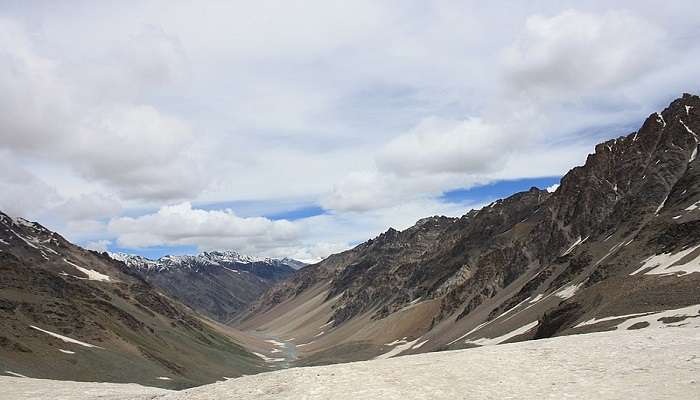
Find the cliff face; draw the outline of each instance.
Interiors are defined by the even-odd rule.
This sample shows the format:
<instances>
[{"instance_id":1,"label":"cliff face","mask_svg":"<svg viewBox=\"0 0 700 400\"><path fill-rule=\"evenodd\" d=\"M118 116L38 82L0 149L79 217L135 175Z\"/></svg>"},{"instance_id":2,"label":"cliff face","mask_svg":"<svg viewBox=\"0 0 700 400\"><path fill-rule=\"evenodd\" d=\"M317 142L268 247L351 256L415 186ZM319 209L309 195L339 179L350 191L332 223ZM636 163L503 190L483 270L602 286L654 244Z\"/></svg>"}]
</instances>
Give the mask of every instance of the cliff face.
<instances>
[{"instance_id":1,"label":"cliff face","mask_svg":"<svg viewBox=\"0 0 700 400\"><path fill-rule=\"evenodd\" d=\"M491 337L514 327L517 320L537 325L516 337L548 336L580 331L575 322L588 315L658 310L700 303L700 285L700 274L692 247L700 243L700 211L697 205L700 200L700 161L696 158L700 128L700 97L685 94L660 113L651 114L637 132L597 145L585 164L570 171L553 194L533 188L457 218L435 217L424 219L405 231L389 230L378 237L299 271L296 275L272 288L253 306L244 325L271 329L280 328L284 320L275 310L310 307L305 294L320 290L324 301L313 306L334 329L325 332L309 352L322 352L352 343L378 342L380 328L358 334L369 325L384 327L401 319L413 321L412 328L385 335L431 338L431 344L407 352L468 345L468 340L452 341L456 337ZM680 266L667 274L633 273L655 256L665 268L673 255L690 250L679 262L686 263L687 275ZM301 326L291 329L284 325L291 336L306 331ZM355 333L342 333L347 324Z\"/></svg>"}]
</instances>

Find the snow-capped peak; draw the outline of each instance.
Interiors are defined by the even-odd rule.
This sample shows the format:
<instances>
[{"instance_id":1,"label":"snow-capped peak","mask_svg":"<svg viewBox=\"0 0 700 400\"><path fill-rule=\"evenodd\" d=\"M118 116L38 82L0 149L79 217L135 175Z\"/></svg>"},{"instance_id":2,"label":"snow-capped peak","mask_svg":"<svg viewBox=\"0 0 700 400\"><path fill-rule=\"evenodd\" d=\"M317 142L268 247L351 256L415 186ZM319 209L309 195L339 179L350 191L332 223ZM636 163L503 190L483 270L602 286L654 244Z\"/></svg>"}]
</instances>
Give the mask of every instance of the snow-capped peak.
<instances>
[{"instance_id":1,"label":"snow-capped peak","mask_svg":"<svg viewBox=\"0 0 700 400\"><path fill-rule=\"evenodd\" d=\"M223 267L230 266L234 264L250 264L257 263L275 266L285 265L295 269L299 268L305 264L296 260L288 258L277 259L273 258L265 258L240 254L239 252L229 250L225 251L217 251L203 252L197 255L167 255L154 260L145 257L123 253L107 253L111 258L123 262L128 266L134 268L156 271L160 271L183 268L198 269L202 267L214 265Z\"/></svg>"}]
</instances>

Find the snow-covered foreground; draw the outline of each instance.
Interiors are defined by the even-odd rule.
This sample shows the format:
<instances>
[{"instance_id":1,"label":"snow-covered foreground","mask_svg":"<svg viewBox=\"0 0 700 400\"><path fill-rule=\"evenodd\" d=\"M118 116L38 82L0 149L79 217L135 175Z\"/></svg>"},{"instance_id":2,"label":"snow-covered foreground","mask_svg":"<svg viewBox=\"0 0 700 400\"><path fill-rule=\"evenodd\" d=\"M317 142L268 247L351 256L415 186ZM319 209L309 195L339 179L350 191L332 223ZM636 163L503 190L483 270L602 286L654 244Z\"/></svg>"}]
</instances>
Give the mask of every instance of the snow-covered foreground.
<instances>
[{"instance_id":1,"label":"snow-covered foreground","mask_svg":"<svg viewBox=\"0 0 700 400\"><path fill-rule=\"evenodd\" d=\"M0 376L0 400L72 400L95 399L106 400L151 399L170 391L133 384L125 384L78 382L35 379L15 378Z\"/></svg>"},{"instance_id":2,"label":"snow-covered foreground","mask_svg":"<svg viewBox=\"0 0 700 400\"><path fill-rule=\"evenodd\" d=\"M649 328L649 329L617 331L580 335L455 351L433 353L320 367L296 368L240 378L179 392L154 393L139 397L131 394L108 399L208 400L238 399L242 400L317 399L449 399L527 399L538 398L615 399L624 398L647 399L700 399L700 328ZM11 387L12 399L44 398L21 395L24 388L46 385L46 381L4 378L0 382L3 388ZM75 384L75 397L57 397L61 399L97 399L101 397L84 393L83 384ZM64 385L68 383L54 382L49 385Z\"/></svg>"}]
</instances>

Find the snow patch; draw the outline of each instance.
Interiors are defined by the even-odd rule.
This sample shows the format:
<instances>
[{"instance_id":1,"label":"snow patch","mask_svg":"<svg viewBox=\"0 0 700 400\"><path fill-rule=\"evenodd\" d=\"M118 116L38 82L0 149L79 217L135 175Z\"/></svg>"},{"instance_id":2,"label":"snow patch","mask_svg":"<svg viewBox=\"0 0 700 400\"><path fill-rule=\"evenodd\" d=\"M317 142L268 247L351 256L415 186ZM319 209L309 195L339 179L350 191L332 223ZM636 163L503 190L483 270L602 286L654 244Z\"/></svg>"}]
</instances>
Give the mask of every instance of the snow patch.
<instances>
[{"instance_id":1,"label":"snow patch","mask_svg":"<svg viewBox=\"0 0 700 400\"><path fill-rule=\"evenodd\" d=\"M687 307L669 310L653 313L643 316L629 319L620 324L615 328L618 330L626 330L638 323L648 323L647 328L658 328L679 327L700 328L700 305L693 305ZM681 319L680 321L674 322L664 322L663 319L673 319L676 318ZM684 318L688 318L690 320L681 320Z\"/></svg>"},{"instance_id":2,"label":"snow patch","mask_svg":"<svg viewBox=\"0 0 700 400\"><path fill-rule=\"evenodd\" d=\"M517 304L498 316L493 321L497 320L505 316L510 314L524 304L530 300L530 297L527 297L526 299ZM507 318L504 320L506 321L510 319L515 315L519 314L519 310L518 313L514 314L514 315Z\"/></svg>"},{"instance_id":3,"label":"snow patch","mask_svg":"<svg viewBox=\"0 0 700 400\"><path fill-rule=\"evenodd\" d=\"M107 275L98 272L94 270L81 267L76 264L71 262L66 259L64 259L65 262L77 269L86 275L88 280L108 282L110 281L110 277Z\"/></svg>"},{"instance_id":4,"label":"snow patch","mask_svg":"<svg viewBox=\"0 0 700 400\"><path fill-rule=\"evenodd\" d=\"M683 125L687 132L688 132L695 138L696 144L699 140L695 132L690 129L683 121L679 119L679 122Z\"/></svg>"},{"instance_id":5,"label":"snow patch","mask_svg":"<svg viewBox=\"0 0 700 400\"><path fill-rule=\"evenodd\" d=\"M697 254L693 257L689 259L685 259L698 249L700 245L698 245L681 251L675 254L669 253L665 253L654 255L643 261L643 265L629 275L635 275L643 271L647 271L643 275L673 275L684 276L696 272L700 272L700 261ZM681 263L684 259L686 261Z\"/></svg>"},{"instance_id":6,"label":"snow patch","mask_svg":"<svg viewBox=\"0 0 700 400\"><path fill-rule=\"evenodd\" d=\"M667 195L660 204L657 208L655 212L656 215L658 215L661 210L662 210L665 205L666 202L668 198L668 195Z\"/></svg>"},{"instance_id":7,"label":"snow patch","mask_svg":"<svg viewBox=\"0 0 700 400\"><path fill-rule=\"evenodd\" d=\"M538 294L538 295L533 298L533 299L528 302L531 304L536 303L541 300L544 296L544 294Z\"/></svg>"},{"instance_id":8,"label":"snow patch","mask_svg":"<svg viewBox=\"0 0 700 400\"><path fill-rule=\"evenodd\" d=\"M171 381L172 379L168 377L160 376L155 379L167 381Z\"/></svg>"},{"instance_id":9,"label":"snow patch","mask_svg":"<svg viewBox=\"0 0 700 400\"><path fill-rule=\"evenodd\" d=\"M693 211L699 208L700 206L700 201L691 205L684 210L689 211Z\"/></svg>"},{"instance_id":10,"label":"snow patch","mask_svg":"<svg viewBox=\"0 0 700 400\"><path fill-rule=\"evenodd\" d=\"M415 340L410 342L404 342L398 345L388 352L380 355L374 358L374 360L387 359L397 355L404 351L410 349L421 339L419 338Z\"/></svg>"},{"instance_id":11,"label":"snow patch","mask_svg":"<svg viewBox=\"0 0 700 400\"><path fill-rule=\"evenodd\" d=\"M38 247L33 243L27 239L23 236L11 229L10 232L11 232L17 237L23 241L29 246L35 249L39 250L39 247Z\"/></svg>"},{"instance_id":12,"label":"snow patch","mask_svg":"<svg viewBox=\"0 0 700 400\"><path fill-rule=\"evenodd\" d=\"M588 240L589 237L587 237L584 239L583 239L579 236L576 241L572 244L570 248L568 248L565 252L560 255L563 256L567 255L572 251L578 246Z\"/></svg>"},{"instance_id":13,"label":"snow patch","mask_svg":"<svg viewBox=\"0 0 700 400\"><path fill-rule=\"evenodd\" d=\"M579 289L582 284L583 283L581 283L574 285L574 284L567 286L554 293L554 295L563 299L568 299L574 296Z\"/></svg>"},{"instance_id":14,"label":"snow patch","mask_svg":"<svg viewBox=\"0 0 700 400\"><path fill-rule=\"evenodd\" d=\"M648 315L655 312L647 312L645 313L638 313L623 315L604 317L599 319L595 317L589 320L580 323L573 327L576 328L585 326L594 325L603 322L634 317Z\"/></svg>"},{"instance_id":15,"label":"snow patch","mask_svg":"<svg viewBox=\"0 0 700 400\"><path fill-rule=\"evenodd\" d=\"M6 369L5 373L16 377L23 378L28 378L27 376L17 373L7 370Z\"/></svg>"},{"instance_id":16,"label":"snow patch","mask_svg":"<svg viewBox=\"0 0 700 400\"><path fill-rule=\"evenodd\" d=\"M274 358L268 357L262 354L255 352L251 353L262 359L263 361L271 363L274 362L281 362L285 361L285 358Z\"/></svg>"},{"instance_id":17,"label":"snow patch","mask_svg":"<svg viewBox=\"0 0 700 400\"><path fill-rule=\"evenodd\" d=\"M59 339L65 342L79 345L84 347L93 348L98 348L103 349L101 347L87 343L65 336L52 332L42 329L33 325L30 325L30 328L37 330Z\"/></svg>"},{"instance_id":18,"label":"snow patch","mask_svg":"<svg viewBox=\"0 0 700 400\"><path fill-rule=\"evenodd\" d=\"M384 344L387 346L394 346L396 345L408 343L407 338L408 337L404 337L401 339L397 340Z\"/></svg>"},{"instance_id":19,"label":"snow patch","mask_svg":"<svg viewBox=\"0 0 700 400\"><path fill-rule=\"evenodd\" d=\"M75 352L63 349L59 349L59 351L65 354L75 354Z\"/></svg>"},{"instance_id":20,"label":"snow patch","mask_svg":"<svg viewBox=\"0 0 700 400\"><path fill-rule=\"evenodd\" d=\"M483 338L472 341L468 340L464 343L475 344L482 346L485 346L499 344L504 342L514 337L525 333L529 331L538 325L539 321L534 321L532 322L505 334L494 338Z\"/></svg>"},{"instance_id":21,"label":"snow patch","mask_svg":"<svg viewBox=\"0 0 700 400\"><path fill-rule=\"evenodd\" d=\"M657 117L657 122L663 124L664 129L666 126L666 120L665 122L664 118L661 113L658 112L656 113Z\"/></svg>"},{"instance_id":22,"label":"snow patch","mask_svg":"<svg viewBox=\"0 0 700 400\"><path fill-rule=\"evenodd\" d=\"M87 278L81 277L80 277L66 273L67 272L63 271L58 275L65 276L66 276L81 280L87 280Z\"/></svg>"},{"instance_id":23,"label":"snow patch","mask_svg":"<svg viewBox=\"0 0 700 400\"><path fill-rule=\"evenodd\" d=\"M24 242L29 246L35 249L40 251L43 257L47 260L50 260L43 251L44 250L57 255L58 253L54 250L42 244L38 238L30 236L31 237L26 237L18 233L11 229L10 230L13 234Z\"/></svg>"},{"instance_id":24,"label":"snow patch","mask_svg":"<svg viewBox=\"0 0 700 400\"><path fill-rule=\"evenodd\" d=\"M328 322L320 327L320 329L324 328L333 324L334 322L334 320L332 320Z\"/></svg>"},{"instance_id":25,"label":"snow patch","mask_svg":"<svg viewBox=\"0 0 700 400\"><path fill-rule=\"evenodd\" d=\"M472 333L478 331L478 330L492 322L493 320L489 321L486 321L478 325L463 335L452 341L453 342L448 343L448 346L454 344L454 343L463 339L468 336Z\"/></svg>"},{"instance_id":26,"label":"snow patch","mask_svg":"<svg viewBox=\"0 0 700 400\"><path fill-rule=\"evenodd\" d=\"M623 246L624 242L621 242L611 247L611 249L601 258L595 263L596 266L615 253L619 248Z\"/></svg>"},{"instance_id":27,"label":"snow patch","mask_svg":"<svg viewBox=\"0 0 700 400\"><path fill-rule=\"evenodd\" d=\"M14 225L26 227L33 229L37 229L34 223L23 218L19 217L10 217Z\"/></svg>"},{"instance_id":28,"label":"snow patch","mask_svg":"<svg viewBox=\"0 0 700 400\"><path fill-rule=\"evenodd\" d=\"M424 341L419 343L412 347L414 348L411 349L417 349L421 347L429 341L430 340L424 340Z\"/></svg>"}]
</instances>

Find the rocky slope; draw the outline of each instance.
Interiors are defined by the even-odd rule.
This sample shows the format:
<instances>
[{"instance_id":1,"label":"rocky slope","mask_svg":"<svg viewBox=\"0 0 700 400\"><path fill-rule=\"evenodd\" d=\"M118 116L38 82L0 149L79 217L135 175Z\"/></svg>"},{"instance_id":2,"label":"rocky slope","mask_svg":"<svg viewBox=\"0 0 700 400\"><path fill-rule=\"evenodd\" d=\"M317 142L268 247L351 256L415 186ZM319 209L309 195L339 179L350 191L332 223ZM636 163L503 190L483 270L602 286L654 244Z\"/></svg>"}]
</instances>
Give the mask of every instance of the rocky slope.
<instances>
[{"instance_id":1,"label":"rocky slope","mask_svg":"<svg viewBox=\"0 0 700 400\"><path fill-rule=\"evenodd\" d=\"M137 275L146 281L199 312L220 322L227 322L244 310L274 283L291 276L302 263L288 258L282 259L260 258L242 255L234 251L214 251L192 256L165 256L153 261L143 257L118 253L109 254L113 259L124 262Z\"/></svg>"},{"instance_id":2,"label":"rocky slope","mask_svg":"<svg viewBox=\"0 0 700 400\"><path fill-rule=\"evenodd\" d=\"M700 303L700 164L697 154L700 125L700 97L685 94L660 113L650 115L638 131L598 145L583 165L567 173L554 193L533 188L457 218L431 217L402 232L391 229L374 239L308 267L271 289L253 306L241 328L267 331L297 344L302 365L372 358L381 354L406 354L609 329L634 314L679 309ZM596 323L583 324L595 318Z\"/></svg>"},{"instance_id":3,"label":"rocky slope","mask_svg":"<svg viewBox=\"0 0 700 400\"><path fill-rule=\"evenodd\" d=\"M130 382L173 388L187 387L266 370L261 359L245 350L243 346L255 348L255 341L231 329L203 319L183 305L161 294L131 269L105 255L82 249L38 224L0 213L0 340L0 374L17 374L38 378L91 381Z\"/></svg>"}]
</instances>

